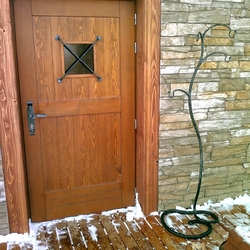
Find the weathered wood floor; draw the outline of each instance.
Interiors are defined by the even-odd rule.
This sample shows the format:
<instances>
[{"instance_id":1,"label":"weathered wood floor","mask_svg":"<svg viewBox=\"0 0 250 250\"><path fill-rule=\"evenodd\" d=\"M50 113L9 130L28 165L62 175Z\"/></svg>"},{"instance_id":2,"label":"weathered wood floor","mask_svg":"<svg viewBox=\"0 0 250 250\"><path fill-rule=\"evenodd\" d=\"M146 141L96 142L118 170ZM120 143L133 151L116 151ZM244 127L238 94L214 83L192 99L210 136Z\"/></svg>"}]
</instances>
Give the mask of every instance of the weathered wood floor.
<instances>
[{"instance_id":1,"label":"weathered wood floor","mask_svg":"<svg viewBox=\"0 0 250 250\"><path fill-rule=\"evenodd\" d=\"M139 249L154 249L158 250L162 249L181 250L213 250L217 249L230 250L245 250L250 249L250 245L246 244L241 237L236 234L234 230L240 220L245 220L242 222L249 226L250 217L243 206L235 206L229 211L222 207L210 208L210 210L219 216L220 220L219 224L214 224L212 233L208 236L202 239L196 240L187 240L176 236L165 230L162 226L158 215L152 215L130 221L126 221L126 214L119 212L109 215L93 215L86 217L76 217L80 219L56 221L44 224L39 224L37 236L35 244L27 243L24 242L20 244L12 242L1 244L0 249L6 249L10 250L17 249L73 249ZM189 219L183 215L171 215L173 226L181 229L183 233L198 234L204 230L204 226L188 226L185 222Z\"/></svg>"}]
</instances>

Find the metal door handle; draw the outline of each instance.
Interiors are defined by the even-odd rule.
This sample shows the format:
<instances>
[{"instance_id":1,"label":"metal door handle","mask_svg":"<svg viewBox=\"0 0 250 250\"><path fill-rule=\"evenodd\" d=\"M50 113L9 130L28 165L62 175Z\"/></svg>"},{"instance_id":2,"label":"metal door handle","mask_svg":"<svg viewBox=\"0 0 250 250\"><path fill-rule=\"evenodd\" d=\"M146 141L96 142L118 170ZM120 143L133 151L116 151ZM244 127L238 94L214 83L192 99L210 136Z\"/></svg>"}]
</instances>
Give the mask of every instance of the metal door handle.
<instances>
[{"instance_id":1,"label":"metal door handle","mask_svg":"<svg viewBox=\"0 0 250 250\"><path fill-rule=\"evenodd\" d=\"M37 117L39 118L46 117L46 114L35 114L34 112L33 101L28 101L26 102L27 106L27 113L28 123L28 127L30 134L31 135L35 135L35 118Z\"/></svg>"}]
</instances>

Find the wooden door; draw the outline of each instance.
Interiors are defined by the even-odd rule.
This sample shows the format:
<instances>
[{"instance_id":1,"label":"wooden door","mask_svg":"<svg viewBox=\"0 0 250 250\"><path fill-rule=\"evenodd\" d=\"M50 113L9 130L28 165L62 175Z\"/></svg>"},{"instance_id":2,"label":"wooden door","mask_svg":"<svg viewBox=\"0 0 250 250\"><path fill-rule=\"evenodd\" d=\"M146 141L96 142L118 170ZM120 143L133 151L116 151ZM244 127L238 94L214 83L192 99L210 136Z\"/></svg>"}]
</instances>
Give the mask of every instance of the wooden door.
<instances>
[{"instance_id":1,"label":"wooden door","mask_svg":"<svg viewBox=\"0 0 250 250\"><path fill-rule=\"evenodd\" d=\"M14 0L14 10L16 29L17 51L21 101L27 168L29 195L32 221L42 221L122 207L134 204L135 174L135 98L134 53L134 3L125 1L42 0ZM28 109L27 102L32 102L35 114L45 114L47 117L32 117L35 124L34 136L30 134L27 115ZM71 71L70 68L73 64L77 64ZM88 50L86 55L82 56Z\"/></svg>"}]
</instances>

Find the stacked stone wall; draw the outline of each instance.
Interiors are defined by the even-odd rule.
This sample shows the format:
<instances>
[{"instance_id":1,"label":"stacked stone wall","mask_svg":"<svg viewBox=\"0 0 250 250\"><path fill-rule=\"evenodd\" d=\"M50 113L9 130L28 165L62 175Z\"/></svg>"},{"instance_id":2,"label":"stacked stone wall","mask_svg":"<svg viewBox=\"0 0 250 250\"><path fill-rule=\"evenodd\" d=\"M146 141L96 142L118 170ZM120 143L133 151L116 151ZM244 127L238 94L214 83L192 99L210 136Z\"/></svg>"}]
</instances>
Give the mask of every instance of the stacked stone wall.
<instances>
[{"instance_id":1,"label":"stacked stone wall","mask_svg":"<svg viewBox=\"0 0 250 250\"><path fill-rule=\"evenodd\" d=\"M7 211L6 203L6 199L4 185L3 172L2 168L1 151L0 153L0 235L5 235L9 233L9 227Z\"/></svg>"},{"instance_id":2,"label":"stacked stone wall","mask_svg":"<svg viewBox=\"0 0 250 250\"><path fill-rule=\"evenodd\" d=\"M210 26L218 23L229 25L236 33L234 39L229 37L228 29L223 26L217 26L207 33L205 40L205 55L216 51L225 53L231 56L230 62L225 62L225 57L218 55L208 58L207 62L203 63L195 79L192 94L192 105L195 117L202 139L204 155L204 166L203 179L198 204L210 200L216 202L227 197L235 197L249 191L250 187L250 0L162 0L161 28L161 76L160 123L159 196L159 209L173 208L178 205L188 207L192 204L197 190L198 174L200 159L198 141L189 116L187 96L180 92L176 92L175 98L170 98L168 92L177 89L188 90L191 78L200 56L200 40L196 40L197 32L203 33Z\"/></svg>"}]
</instances>

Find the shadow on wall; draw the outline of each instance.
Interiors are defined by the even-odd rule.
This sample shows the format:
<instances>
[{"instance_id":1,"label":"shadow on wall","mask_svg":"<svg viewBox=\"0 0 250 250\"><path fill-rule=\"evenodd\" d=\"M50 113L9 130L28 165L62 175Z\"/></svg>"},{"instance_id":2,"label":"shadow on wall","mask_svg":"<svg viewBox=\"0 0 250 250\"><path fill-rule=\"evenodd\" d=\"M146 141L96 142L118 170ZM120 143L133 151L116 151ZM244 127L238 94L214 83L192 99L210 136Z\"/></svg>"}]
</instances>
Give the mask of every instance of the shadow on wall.
<instances>
[{"instance_id":1,"label":"shadow on wall","mask_svg":"<svg viewBox=\"0 0 250 250\"><path fill-rule=\"evenodd\" d=\"M3 174L2 163L1 150L0 153L0 235L5 235L9 233L9 228L8 217L6 204L6 200L4 186L4 179Z\"/></svg>"}]
</instances>

